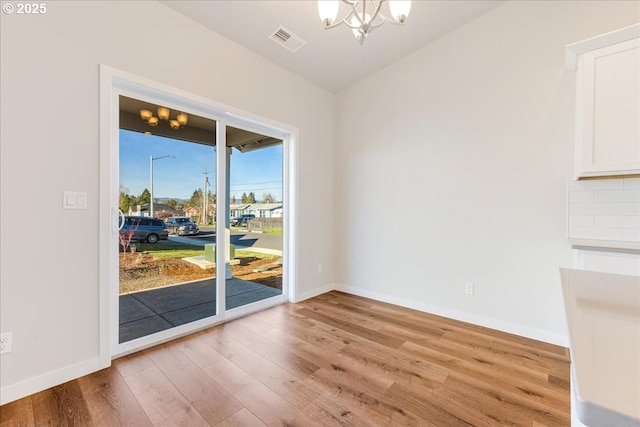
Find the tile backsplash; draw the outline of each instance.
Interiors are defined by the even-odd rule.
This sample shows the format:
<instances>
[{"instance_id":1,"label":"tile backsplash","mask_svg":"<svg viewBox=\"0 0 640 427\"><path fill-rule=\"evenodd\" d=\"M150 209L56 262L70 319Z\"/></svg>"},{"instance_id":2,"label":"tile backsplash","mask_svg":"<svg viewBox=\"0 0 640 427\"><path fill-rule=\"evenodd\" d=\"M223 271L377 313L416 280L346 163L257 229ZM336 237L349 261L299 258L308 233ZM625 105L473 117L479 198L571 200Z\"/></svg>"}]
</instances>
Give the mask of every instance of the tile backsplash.
<instances>
[{"instance_id":1,"label":"tile backsplash","mask_svg":"<svg viewBox=\"0 0 640 427\"><path fill-rule=\"evenodd\" d=\"M608 179L570 181L569 185L568 228L568 238L573 239L600 240L612 242L620 242L620 247L627 246L623 243L640 243L640 178L632 178Z\"/></svg>"}]
</instances>

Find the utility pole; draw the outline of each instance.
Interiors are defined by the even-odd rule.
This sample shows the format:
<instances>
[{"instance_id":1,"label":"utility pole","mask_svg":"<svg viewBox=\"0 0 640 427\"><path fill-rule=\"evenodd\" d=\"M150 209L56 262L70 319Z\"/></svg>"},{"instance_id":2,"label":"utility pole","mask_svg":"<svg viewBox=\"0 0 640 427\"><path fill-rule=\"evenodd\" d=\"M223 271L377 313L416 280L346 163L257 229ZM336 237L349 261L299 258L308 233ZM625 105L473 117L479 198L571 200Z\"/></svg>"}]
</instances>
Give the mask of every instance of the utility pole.
<instances>
[{"instance_id":1,"label":"utility pole","mask_svg":"<svg viewBox=\"0 0 640 427\"><path fill-rule=\"evenodd\" d=\"M203 173L203 205L203 224L207 224L207 208L208 200L207 193L208 175L208 171L206 168Z\"/></svg>"},{"instance_id":2,"label":"utility pole","mask_svg":"<svg viewBox=\"0 0 640 427\"><path fill-rule=\"evenodd\" d=\"M167 158L175 158L175 155L167 155L158 157L154 157L151 155L149 160L150 176L150 204L149 215L152 219L154 216L154 207L153 178L153 162L160 159Z\"/></svg>"}]
</instances>

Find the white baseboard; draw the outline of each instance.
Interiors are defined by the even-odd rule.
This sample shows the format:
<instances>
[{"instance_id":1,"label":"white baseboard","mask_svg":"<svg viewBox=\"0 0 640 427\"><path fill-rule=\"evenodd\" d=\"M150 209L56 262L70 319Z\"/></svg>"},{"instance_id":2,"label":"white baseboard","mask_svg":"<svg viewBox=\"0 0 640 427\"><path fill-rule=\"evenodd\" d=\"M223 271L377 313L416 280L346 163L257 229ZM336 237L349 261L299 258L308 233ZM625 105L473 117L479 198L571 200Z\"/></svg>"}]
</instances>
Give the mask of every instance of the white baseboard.
<instances>
[{"instance_id":1,"label":"white baseboard","mask_svg":"<svg viewBox=\"0 0 640 427\"><path fill-rule=\"evenodd\" d=\"M519 324L489 317L481 316L437 306L421 303L416 301L392 296L355 287L347 286L340 284L335 284L335 290L384 302L460 321L540 341L565 347L569 346L568 336L526 326Z\"/></svg>"},{"instance_id":2,"label":"white baseboard","mask_svg":"<svg viewBox=\"0 0 640 427\"><path fill-rule=\"evenodd\" d=\"M314 297L331 291L337 288L335 283L330 283L324 286L305 292L301 293L295 296L294 297L293 303L297 303Z\"/></svg>"},{"instance_id":3,"label":"white baseboard","mask_svg":"<svg viewBox=\"0 0 640 427\"><path fill-rule=\"evenodd\" d=\"M102 366L99 357L95 357L64 368L49 372L40 376L31 378L27 380L0 388L0 405L2 405L53 387L100 370L109 366Z\"/></svg>"}]
</instances>

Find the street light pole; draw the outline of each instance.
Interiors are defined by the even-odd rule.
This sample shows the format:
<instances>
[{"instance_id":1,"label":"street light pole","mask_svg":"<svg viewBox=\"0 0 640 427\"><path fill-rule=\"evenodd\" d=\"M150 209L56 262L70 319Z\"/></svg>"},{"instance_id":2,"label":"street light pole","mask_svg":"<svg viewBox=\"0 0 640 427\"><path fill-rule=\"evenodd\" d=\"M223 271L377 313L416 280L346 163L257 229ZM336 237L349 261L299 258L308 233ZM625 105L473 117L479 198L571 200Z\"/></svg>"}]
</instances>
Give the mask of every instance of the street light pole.
<instances>
[{"instance_id":1,"label":"street light pole","mask_svg":"<svg viewBox=\"0 0 640 427\"><path fill-rule=\"evenodd\" d=\"M153 161L165 158L175 158L175 156L173 155L168 155L157 157L153 157L151 154L150 159L150 212L150 217L153 218L154 216L154 210L153 181Z\"/></svg>"}]
</instances>

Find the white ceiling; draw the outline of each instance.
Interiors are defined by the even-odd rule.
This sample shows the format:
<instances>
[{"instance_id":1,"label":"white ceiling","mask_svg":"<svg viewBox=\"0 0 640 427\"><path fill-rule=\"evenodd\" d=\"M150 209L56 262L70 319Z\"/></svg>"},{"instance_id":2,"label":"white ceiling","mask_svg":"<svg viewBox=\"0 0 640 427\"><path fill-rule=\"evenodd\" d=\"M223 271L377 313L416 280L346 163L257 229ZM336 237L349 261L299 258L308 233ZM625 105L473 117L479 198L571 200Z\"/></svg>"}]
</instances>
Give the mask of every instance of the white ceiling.
<instances>
[{"instance_id":1,"label":"white ceiling","mask_svg":"<svg viewBox=\"0 0 640 427\"><path fill-rule=\"evenodd\" d=\"M504 2L476 0L464 1L447 0L443 1L413 0L410 14L404 26L387 23L373 31L362 46L357 43L350 29L343 25L330 30L325 30L318 15L316 1L233 0L192 1L188 0L172 1L162 1L172 9L230 39L261 56L332 92L337 92L461 26ZM280 24L307 43L294 54L267 38ZM338 20L346 15L349 7L341 3ZM388 5L383 5L383 12L388 15Z\"/></svg>"}]
</instances>

